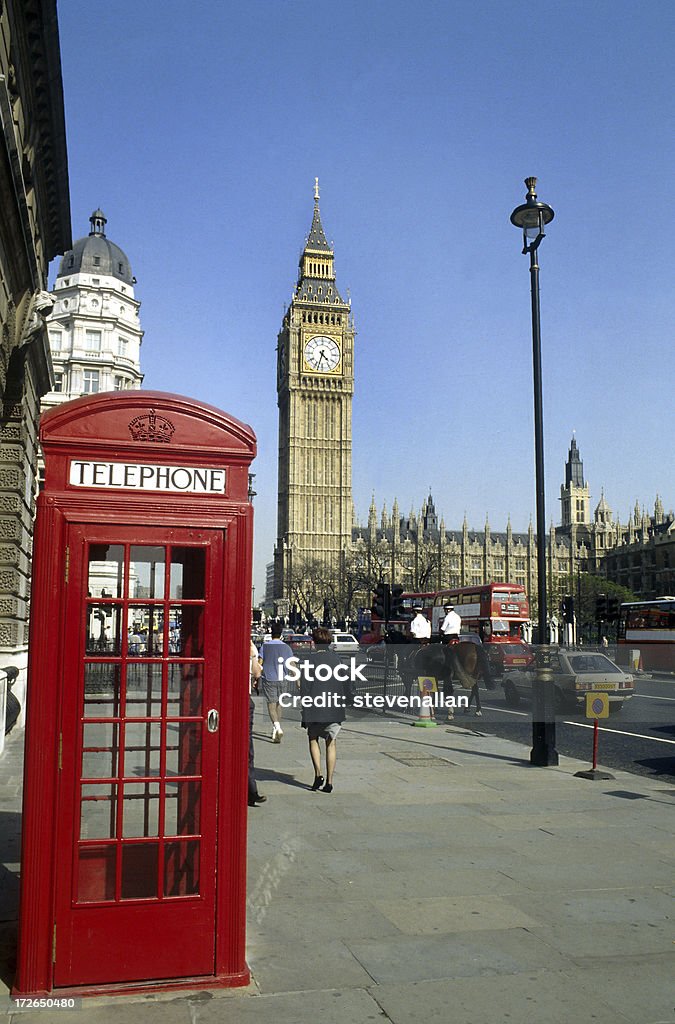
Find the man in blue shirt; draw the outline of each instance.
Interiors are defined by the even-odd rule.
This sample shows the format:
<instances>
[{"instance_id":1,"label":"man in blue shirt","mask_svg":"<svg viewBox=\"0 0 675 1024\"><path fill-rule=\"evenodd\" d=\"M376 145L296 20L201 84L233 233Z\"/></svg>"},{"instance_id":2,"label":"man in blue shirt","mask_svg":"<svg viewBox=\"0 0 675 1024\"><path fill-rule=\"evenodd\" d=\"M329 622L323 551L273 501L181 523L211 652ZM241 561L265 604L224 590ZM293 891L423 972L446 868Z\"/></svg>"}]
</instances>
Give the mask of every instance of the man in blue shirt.
<instances>
[{"instance_id":1,"label":"man in blue shirt","mask_svg":"<svg viewBox=\"0 0 675 1024\"><path fill-rule=\"evenodd\" d=\"M267 701L268 711L272 725L272 742L280 743L283 735L281 724L281 707L279 703L280 694L288 691L288 685L286 681L286 667L289 659L294 659L294 654L290 647L281 639L282 627L281 623L276 622L271 625L271 635L272 639L264 642L260 650L260 655L262 662L262 676L260 681L263 694Z\"/></svg>"}]
</instances>

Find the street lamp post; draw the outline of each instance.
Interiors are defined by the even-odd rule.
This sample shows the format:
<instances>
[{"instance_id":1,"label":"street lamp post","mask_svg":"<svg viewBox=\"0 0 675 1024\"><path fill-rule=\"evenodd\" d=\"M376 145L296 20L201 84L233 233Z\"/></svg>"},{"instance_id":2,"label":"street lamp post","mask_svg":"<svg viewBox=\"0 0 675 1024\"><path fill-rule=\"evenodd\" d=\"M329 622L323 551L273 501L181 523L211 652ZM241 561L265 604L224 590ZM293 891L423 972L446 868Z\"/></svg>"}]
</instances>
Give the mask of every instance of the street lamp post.
<instances>
[{"instance_id":1,"label":"street lamp post","mask_svg":"<svg viewBox=\"0 0 675 1024\"><path fill-rule=\"evenodd\" d=\"M527 189L526 202L515 209L510 218L512 223L523 230L523 254L530 254L534 395L536 513L537 532L538 626L539 649L537 660L537 684L534 688L532 709L533 721L533 743L529 760L535 766L558 765L558 755L555 745L555 720L548 638L546 569L545 502L541 354L538 247L545 236L545 226L554 218L554 211L550 206L537 200L535 176L524 179Z\"/></svg>"}]
</instances>

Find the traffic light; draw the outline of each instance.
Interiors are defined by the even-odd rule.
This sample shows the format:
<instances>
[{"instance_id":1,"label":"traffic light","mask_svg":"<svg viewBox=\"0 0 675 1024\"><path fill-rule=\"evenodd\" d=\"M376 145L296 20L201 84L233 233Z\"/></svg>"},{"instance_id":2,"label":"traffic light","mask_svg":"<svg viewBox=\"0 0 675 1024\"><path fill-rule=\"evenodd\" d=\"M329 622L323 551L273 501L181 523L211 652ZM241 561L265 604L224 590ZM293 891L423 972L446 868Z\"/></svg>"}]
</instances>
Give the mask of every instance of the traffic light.
<instances>
[{"instance_id":1,"label":"traffic light","mask_svg":"<svg viewBox=\"0 0 675 1024\"><path fill-rule=\"evenodd\" d=\"M392 620L400 620L404 618L403 595L403 587L398 584L392 584L390 590L390 611L389 618Z\"/></svg>"},{"instance_id":2,"label":"traffic light","mask_svg":"<svg viewBox=\"0 0 675 1024\"><path fill-rule=\"evenodd\" d=\"M374 592L373 601L371 608L372 615L377 618L386 622L390 617L390 588L389 584L381 582L376 585Z\"/></svg>"},{"instance_id":3,"label":"traffic light","mask_svg":"<svg viewBox=\"0 0 675 1024\"><path fill-rule=\"evenodd\" d=\"M619 616L619 600L614 596L609 596L607 599L607 622L615 622Z\"/></svg>"},{"instance_id":4,"label":"traffic light","mask_svg":"<svg viewBox=\"0 0 675 1024\"><path fill-rule=\"evenodd\" d=\"M607 596L604 594L599 594L596 598L595 618L597 622L607 621L608 605Z\"/></svg>"},{"instance_id":5,"label":"traffic light","mask_svg":"<svg viewBox=\"0 0 675 1024\"><path fill-rule=\"evenodd\" d=\"M563 598L562 603L562 609L564 621L567 623L574 623L574 601L573 597L568 595Z\"/></svg>"}]
</instances>

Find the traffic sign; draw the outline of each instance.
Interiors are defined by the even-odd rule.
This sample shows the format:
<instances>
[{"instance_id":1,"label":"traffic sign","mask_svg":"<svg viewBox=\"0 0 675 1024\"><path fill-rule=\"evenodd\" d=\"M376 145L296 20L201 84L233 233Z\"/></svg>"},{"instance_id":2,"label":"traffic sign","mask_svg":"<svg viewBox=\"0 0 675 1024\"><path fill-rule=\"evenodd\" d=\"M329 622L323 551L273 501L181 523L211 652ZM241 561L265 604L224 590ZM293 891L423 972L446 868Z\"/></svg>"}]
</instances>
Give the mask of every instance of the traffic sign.
<instances>
[{"instance_id":1,"label":"traffic sign","mask_svg":"<svg viewBox=\"0 0 675 1024\"><path fill-rule=\"evenodd\" d=\"M593 719L603 719L609 717L609 698L607 693L601 692L586 693L586 717Z\"/></svg>"}]
</instances>

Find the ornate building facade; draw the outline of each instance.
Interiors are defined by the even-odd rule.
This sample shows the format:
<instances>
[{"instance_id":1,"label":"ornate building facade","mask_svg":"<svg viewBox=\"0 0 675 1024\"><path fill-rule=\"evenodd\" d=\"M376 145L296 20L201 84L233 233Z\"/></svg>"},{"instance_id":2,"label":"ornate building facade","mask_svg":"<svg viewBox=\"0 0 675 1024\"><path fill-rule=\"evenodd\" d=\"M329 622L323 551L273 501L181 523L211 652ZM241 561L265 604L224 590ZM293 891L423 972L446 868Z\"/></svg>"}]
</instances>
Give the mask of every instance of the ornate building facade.
<instances>
[{"instance_id":1,"label":"ornate building facade","mask_svg":"<svg viewBox=\"0 0 675 1024\"><path fill-rule=\"evenodd\" d=\"M293 298L285 314L277 341L277 385L279 416L278 522L274 564L274 598L288 600L290 580L295 566L317 559L335 565L351 543L353 513L351 483L352 429L352 400L354 388L354 348L355 332L349 302L345 302L338 291L334 266L334 251L326 238L320 216L317 178L311 228L299 262L299 270Z\"/></svg>"},{"instance_id":2,"label":"ornate building facade","mask_svg":"<svg viewBox=\"0 0 675 1024\"><path fill-rule=\"evenodd\" d=\"M89 235L77 240L61 260L53 291L54 309L48 320L50 350L54 367L54 386L42 402L43 410L82 395L105 391L140 388L143 378L140 365L140 354L143 335L139 319L140 302L134 296L135 281L127 255L106 237L106 217L99 208L91 214Z\"/></svg>"},{"instance_id":3,"label":"ornate building facade","mask_svg":"<svg viewBox=\"0 0 675 1024\"><path fill-rule=\"evenodd\" d=\"M474 585L489 581L517 583L526 587L536 612L537 560L536 535L531 523L526 533L513 532L509 519L505 530L493 530L488 521L480 531L470 527L465 519L460 530L448 530L437 514L431 493L420 509L401 517L396 498L389 516L385 504L379 516L373 498L366 527L354 527L354 549L387 581L401 583L407 590L430 591L450 587ZM546 539L548 591L555 611L557 599L567 592L574 594L580 574L586 573L601 576L647 599L675 592L675 513L664 511L661 500L657 495L653 517L636 504L625 526L615 517L603 493L591 517L590 493L575 437L572 438L561 491L561 525L551 526Z\"/></svg>"},{"instance_id":4,"label":"ornate building facade","mask_svg":"<svg viewBox=\"0 0 675 1024\"><path fill-rule=\"evenodd\" d=\"M23 688L27 658L29 597L37 463L37 436L41 397L51 389L53 378L45 318L54 303L46 288L49 262L71 244L69 189L60 54L55 0L25 0L21 3L0 3L0 431L0 581L0 668L11 664L19 669L18 688ZM4 674L0 673L0 701L2 705Z\"/></svg>"}]
</instances>

